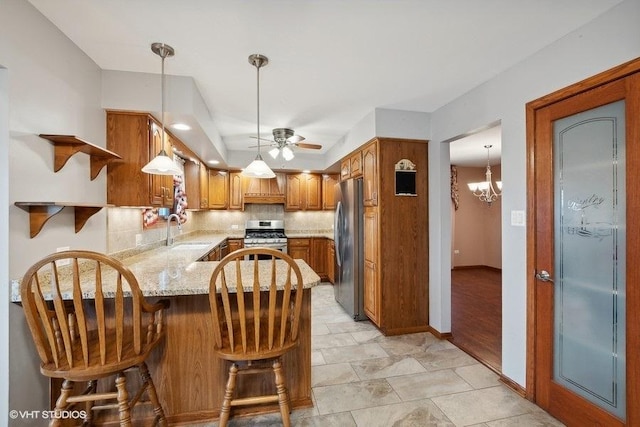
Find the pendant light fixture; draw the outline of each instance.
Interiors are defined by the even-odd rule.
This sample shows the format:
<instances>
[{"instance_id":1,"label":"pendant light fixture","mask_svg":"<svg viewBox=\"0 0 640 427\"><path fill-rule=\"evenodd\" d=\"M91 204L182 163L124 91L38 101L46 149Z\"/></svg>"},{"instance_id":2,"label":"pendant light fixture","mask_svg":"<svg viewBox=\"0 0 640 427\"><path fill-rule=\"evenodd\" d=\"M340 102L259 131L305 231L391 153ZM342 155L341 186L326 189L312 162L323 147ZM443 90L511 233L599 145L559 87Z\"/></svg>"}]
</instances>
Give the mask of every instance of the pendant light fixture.
<instances>
[{"instance_id":1,"label":"pendant light fixture","mask_svg":"<svg viewBox=\"0 0 640 427\"><path fill-rule=\"evenodd\" d=\"M474 196L478 197L481 201L486 203L490 206L495 201L502 195L502 181L495 181L499 192L495 191L492 181L492 174L490 164L490 160L489 151L492 145L486 145L484 146L487 150L487 163L485 175L485 181L472 183L467 184L470 190Z\"/></svg>"},{"instance_id":2,"label":"pendant light fixture","mask_svg":"<svg viewBox=\"0 0 640 427\"><path fill-rule=\"evenodd\" d=\"M164 149L166 139L165 128L165 83L164 62L166 57L174 56L175 51L172 47L163 43L153 43L150 48L154 53L161 57L162 61L161 76L161 125L162 129L161 138L162 143L160 151L157 156L142 168L142 172L157 175L182 175L183 173L174 160L168 155Z\"/></svg>"},{"instance_id":3,"label":"pendant light fixture","mask_svg":"<svg viewBox=\"0 0 640 427\"><path fill-rule=\"evenodd\" d=\"M257 143L258 153L254 161L249 164L243 171L242 174L247 177L265 179L276 177L275 174L263 160L260 151L260 145L261 141L260 134L260 78L259 72L260 68L268 64L268 57L258 54L251 54L248 59L250 64L256 67L257 73Z\"/></svg>"}]
</instances>

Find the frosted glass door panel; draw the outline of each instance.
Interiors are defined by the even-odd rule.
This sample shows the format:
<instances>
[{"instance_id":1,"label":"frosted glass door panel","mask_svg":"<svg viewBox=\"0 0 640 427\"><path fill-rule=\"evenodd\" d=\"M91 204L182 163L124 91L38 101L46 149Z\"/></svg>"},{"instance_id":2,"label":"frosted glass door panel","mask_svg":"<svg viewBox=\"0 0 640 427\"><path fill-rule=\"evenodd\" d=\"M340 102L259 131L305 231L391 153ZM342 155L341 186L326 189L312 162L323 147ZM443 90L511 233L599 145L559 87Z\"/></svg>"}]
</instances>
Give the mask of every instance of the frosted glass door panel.
<instances>
[{"instance_id":1,"label":"frosted glass door panel","mask_svg":"<svg viewBox=\"0 0 640 427\"><path fill-rule=\"evenodd\" d=\"M623 100L558 120L554 122L554 222L555 226L554 353L554 381L571 390L623 420L625 416L626 377L625 360L625 250L625 105Z\"/></svg>"}]
</instances>

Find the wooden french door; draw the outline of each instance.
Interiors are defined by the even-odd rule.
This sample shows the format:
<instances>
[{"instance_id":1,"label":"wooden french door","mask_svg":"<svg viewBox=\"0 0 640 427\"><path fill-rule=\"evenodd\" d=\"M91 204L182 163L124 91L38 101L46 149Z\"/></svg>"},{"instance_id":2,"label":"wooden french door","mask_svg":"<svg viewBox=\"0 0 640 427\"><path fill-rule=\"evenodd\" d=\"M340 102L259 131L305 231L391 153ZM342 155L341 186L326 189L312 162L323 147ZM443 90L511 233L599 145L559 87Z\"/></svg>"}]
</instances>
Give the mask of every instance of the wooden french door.
<instances>
[{"instance_id":1,"label":"wooden french door","mask_svg":"<svg viewBox=\"0 0 640 427\"><path fill-rule=\"evenodd\" d=\"M528 104L528 189L529 193L528 272L528 354L527 393L536 403L569 426L639 426L640 419L640 253L640 61L635 61Z\"/></svg>"}]
</instances>

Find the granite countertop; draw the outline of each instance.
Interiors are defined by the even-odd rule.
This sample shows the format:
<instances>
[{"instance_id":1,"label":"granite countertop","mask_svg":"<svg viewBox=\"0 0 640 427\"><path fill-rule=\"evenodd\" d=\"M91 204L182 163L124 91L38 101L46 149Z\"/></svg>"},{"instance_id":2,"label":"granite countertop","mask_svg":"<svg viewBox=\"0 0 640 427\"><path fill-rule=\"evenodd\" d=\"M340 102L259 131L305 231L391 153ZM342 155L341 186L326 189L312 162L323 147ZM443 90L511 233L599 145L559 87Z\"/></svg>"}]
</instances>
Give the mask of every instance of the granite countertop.
<instances>
[{"instance_id":1,"label":"granite countertop","mask_svg":"<svg viewBox=\"0 0 640 427\"><path fill-rule=\"evenodd\" d=\"M198 261L230 235L215 233L199 233L190 237L182 239L170 247L163 246L120 259L133 273L138 280L141 291L145 297L154 297L208 294L210 278L219 261ZM295 260L301 270L304 289L320 284L320 278L302 259ZM21 279L11 280L11 302L21 302L19 288ZM252 286L252 279L253 275L252 262L247 262L243 267L243 276L248 278L247 282L243 281L245 286ZM268 267L269 262L260 262L261 284L268 284L270 271ZM230 291L235 291L235 275L227 274L228 284ZM61 289L64 298L71 298L70 289ZM281 265L277 268L284 268L284 261ZM84 296L91 298L90 292Z\"/></svg>"},{"instance_id":2,"label":"granite countertop","mask_svg":"<svg viewBox=\"0 0 640 427\"><path fill-rule=\"evenodd\" d=\"M285 233L288 238L310 238L314 237L326 238L333 240L334 238L334 234L333 230L285 230Z\"/></svg>"}]
</instances>

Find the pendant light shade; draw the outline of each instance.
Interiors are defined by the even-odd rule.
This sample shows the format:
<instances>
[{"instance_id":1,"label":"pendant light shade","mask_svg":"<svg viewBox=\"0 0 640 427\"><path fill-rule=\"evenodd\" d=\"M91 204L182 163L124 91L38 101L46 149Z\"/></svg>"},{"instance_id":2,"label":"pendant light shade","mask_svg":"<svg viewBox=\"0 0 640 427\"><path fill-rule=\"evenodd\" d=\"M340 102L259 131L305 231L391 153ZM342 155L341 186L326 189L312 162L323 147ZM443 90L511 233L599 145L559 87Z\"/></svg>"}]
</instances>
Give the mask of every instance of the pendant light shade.
<instances>
[{"instance_id":1,"label":"pendant light shade","mask_svg":"<svg viewBox=\"0 0 640 427\"><path fill-rule=\"evenodd\" d=\"M173 56L175 52L172 47L163 43L153 43L150 48L154 53L161 57L162 61L161 76L161 123L162 131L161 135L162 147L158 155L142 168L142 172L157 175L182 175L182 171L175 162L166 152L164 148L166 136L165 131L165 111L164 107L165 87L165 83L164 62L166 57Z\"/></svg>"},{"instance_id":2,"label":"pendant light shade","mask_svg":"<svg viewBox=\"0 0 640 427\"><path fill-rule=\"evenodd\" d=\"M243 171L242 174L247 177L265 179L274 178L275 174L264 161L260 153L260 85L259 71L262 66L266 66L268 63L268 57L258 54L251 54L248 59L250 64L256 67L257 73L257 129L258 153L254 161L249 164Z\"/></svg>"}]
</instances>

